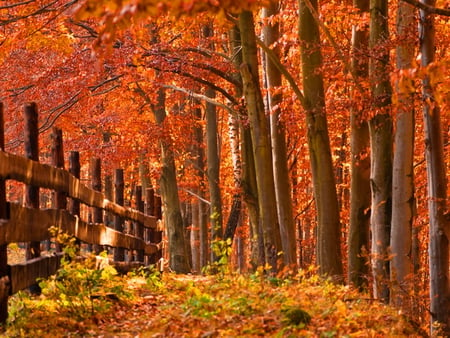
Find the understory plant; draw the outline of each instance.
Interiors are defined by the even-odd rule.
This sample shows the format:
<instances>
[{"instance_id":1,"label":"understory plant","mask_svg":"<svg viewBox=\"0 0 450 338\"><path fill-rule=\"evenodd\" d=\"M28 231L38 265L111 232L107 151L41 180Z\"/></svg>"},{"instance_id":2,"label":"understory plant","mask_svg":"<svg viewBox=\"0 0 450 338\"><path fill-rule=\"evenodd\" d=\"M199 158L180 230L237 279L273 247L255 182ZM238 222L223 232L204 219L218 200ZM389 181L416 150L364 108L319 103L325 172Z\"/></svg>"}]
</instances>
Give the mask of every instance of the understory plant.
<instances>
[{"instance_id":1,"label":"understory plant","mask_svg":"<svg viewBox=\"0 0 450 338\"><path fill-rule=\"evenodd\" d=\"M118 274L114 267L104 262L108 260L107 252L102 252L99 256L89 252L86 257L79 256L80 249L74 237L68 235L57 231L56 237L58 242L62 244L64 255L61 261L61 266L57 273L49 278L40 280L39 284L42 290L42 296L50 300L54 301L59 313L64 314L80 320L105 311L110 307L112 301L120 301L125 300L131 297L130 293L126 291L122 278ZM101 260L102 264L96 263Z\"/></svg>"}]
</instances>

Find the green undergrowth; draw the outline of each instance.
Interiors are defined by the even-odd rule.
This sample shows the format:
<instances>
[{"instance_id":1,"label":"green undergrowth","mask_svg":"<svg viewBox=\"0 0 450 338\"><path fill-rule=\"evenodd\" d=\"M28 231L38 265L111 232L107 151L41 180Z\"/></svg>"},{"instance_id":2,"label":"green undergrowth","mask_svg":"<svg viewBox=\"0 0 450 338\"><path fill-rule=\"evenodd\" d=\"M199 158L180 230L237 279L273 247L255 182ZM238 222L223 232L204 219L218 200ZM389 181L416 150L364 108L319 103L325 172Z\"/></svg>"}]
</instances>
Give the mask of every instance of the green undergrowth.
<instances>
[{"instance_id":1,"label":"green undergrowth","mask_svg":"<svg viewBox=\"0 0 450 338\"><path fill-rule=\"evenodd\" d=\"M168 273L161 274L151 269L142 269L124 276L118 276L110 266L97 270L80 263L70 262L58 274L47 280L41 282L42 295L34 296L22 291L11 298L10 307L10 319L4 335L8 337L113 337L258 337L422 337L426 335L419 325L391 308L346 286L336 285L315 275L314 270L299 272L296 276L283 279L266 277L262 269L251 275L228 274L205 276L179 275Z\"/></svg>"}]
</instances>

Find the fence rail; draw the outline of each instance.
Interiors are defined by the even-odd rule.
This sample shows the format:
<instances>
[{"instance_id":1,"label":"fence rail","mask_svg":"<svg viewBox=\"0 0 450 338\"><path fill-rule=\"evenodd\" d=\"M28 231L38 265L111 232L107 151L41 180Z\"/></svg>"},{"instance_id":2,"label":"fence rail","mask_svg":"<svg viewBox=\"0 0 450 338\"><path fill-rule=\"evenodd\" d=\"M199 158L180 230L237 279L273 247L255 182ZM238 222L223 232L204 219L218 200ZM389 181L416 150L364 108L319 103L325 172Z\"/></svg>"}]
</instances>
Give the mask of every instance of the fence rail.
<instances>
[{"instance_id":1,"label":"fence rail","mask_svg":"<svg viewBox=\"0 0 450 338\"><path fill-rule=\"evenodd\" d=\"M128 250L128 263L132 266L155 263L162 255L162 235L156 215L160 217L160 209L156 213L154 206L160 203L152 190L146 192L147 209L142 200L142 188L136 189L136 204L138 210L123 206L123 190L119 191L123 181L116 185L116 202L109 201L99 189L99 175L97 171L91 188L83 184L79 178L79 163L70 163L69 171L64 169L64 156L60 153L52 156L59 159L51 166L26 157L4 152L3 106L0 102L0 322L4 323L7 318L7 308L8 296L33 285L37 278L45 278L56 272L60 265L61 252L57 249L53 255L40 257L39 243L51 239L50 227L56 227L61 231L73 236L95 248L104 247L114 248L114 256L118 264L124 265L124 251ZM26 199L33 195L33 189L44 188L53 191L56 201L51 208L44 209L36 207L36 203L26 203L24 207L18 203L7 201L5 183L8 179L26 184ZM26 262L12 265L7 265L7 244L29 242L38 250L38 257L29 256ZM25 106L25 137L37 133L37 122L33 130L32 120L37 121L37 111L35 103ZM80 216L80 203L93 208L93 221L83 220ZM107 213L109 219L114 218L113 228L103 224L103 213ZM129 221L134 229L133 233L124 233L122 229L125 221ZM61 131L55 127L53 139L62 142ZM62 143L51 146L62 153ZM72 152L69 159L79 159L79 155ZM78 168L78 179L74 174L73 167ZM26 140L26 154L29 151ZM37 136L34 141L37 148ZM67 201L71 202L67 208Z\"/></svg>"}]
</instances>

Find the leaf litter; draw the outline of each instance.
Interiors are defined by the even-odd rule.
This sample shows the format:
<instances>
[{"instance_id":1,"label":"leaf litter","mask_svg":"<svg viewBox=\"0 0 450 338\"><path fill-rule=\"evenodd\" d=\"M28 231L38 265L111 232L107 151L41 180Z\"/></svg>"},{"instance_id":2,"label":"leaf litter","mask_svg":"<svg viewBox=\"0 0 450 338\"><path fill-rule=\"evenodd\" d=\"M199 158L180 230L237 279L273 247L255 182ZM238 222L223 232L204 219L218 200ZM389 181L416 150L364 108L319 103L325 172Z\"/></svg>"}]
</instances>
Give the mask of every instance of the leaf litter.
<instances>
[{"instance_id":1,"label":"leaf litter","mask_svg":"<svg viewBox=\"0 0 450 338\"><path fill-rule=\"evenodd\" d=\"M21 305L26 313L24 317L11 321L4 336L9 337L192 337L413 337L426 337L426 323L415 323L397 310L354 290L347 286L334 284L317 276L308 277L301 271L297 276L286 279L269 278L260 273L246 276L234 274L219 276L179 275L165 272L158 280L138 275L122 277L127 289L134 296L125 300L109 300L110 306L106 311L84 318L81 322L68 317L63 313L51 311L52 302L46 303L42 297L23 297Z\"/></svg>"}]
</instances>

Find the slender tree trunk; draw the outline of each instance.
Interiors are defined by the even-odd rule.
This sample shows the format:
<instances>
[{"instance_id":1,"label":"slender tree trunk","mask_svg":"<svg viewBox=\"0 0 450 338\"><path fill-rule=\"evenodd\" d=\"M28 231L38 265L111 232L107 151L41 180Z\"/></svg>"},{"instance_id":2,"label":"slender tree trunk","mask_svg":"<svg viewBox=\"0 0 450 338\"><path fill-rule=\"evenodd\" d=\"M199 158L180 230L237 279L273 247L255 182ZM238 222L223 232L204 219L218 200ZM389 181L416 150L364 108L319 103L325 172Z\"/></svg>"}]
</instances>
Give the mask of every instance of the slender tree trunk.
<instances>
[{"instance_id":1,"label":"slender tree trunk","mask_svg":"<svg viewBox=\"0 0 450 338\"><path fill-rule=\"evenodd\" d=\"M162 171L160 179L160 186L163 203L165 223L167 228L169 251L169 258L170 268L177 273L188 273L190 270L182 217L178 192L175 163L173 150L168 142L161 140L161 153ZM154 109L155 118L158 124L162 125L166 117L165 102L165 93L163 89L159 89L157 106Z\"/></svg>"},{"instance_id":2,"label":"slender tree trunk","mask_svg":"<svg viewBox=\"0 0 450 338\"><path fill-rule=\"evenodd\" d=\"M236 115L230 114L228 120L228 132L230 143L232 163L233 163L233 175L235 192L233 198L233 202L224 233L224 239L229 239L233 240L237 226L241 217L242 203L241 195L239 191L241 187L242 177L242 171L240 151L240 145L239 124Z\"/></svg>"},{"instance_id":3,"label":"slender tree trunk","mask_svg":"<svg viewBox=\"0 0 450 338\"><path fill-rule=\"evenodd\" d=\"M196 193L201 197L193 205L193 222L191 234L191 242L193 266L193 271L199 273L203 267L207 266L208 258L208 238L207 223L205 215L206 204L200 199L204 197L204 170L205 166L204 151L202 145L204 140L203 135L203 128L201 123L195 125L194 130L194 145L193 150L196 156L195 165L197 169L197 174L199 182L199 187ZM202 113L200 108L195 110L196 118L200 121L202 118Z\"/></svg>"},{"instance_id":4,"label":"slender tree trunk","mask_svg":"<svg viewBox=\"0 0 450 338\"><path fill-rule=\"evenodd\" d=\"M370 246L369 230L370 226L370 203L371 199L370 190L370 166L369 147L370 147L368 123L363 115L364 110L356 107L352 107L351 112L351 175L350 198L350 223L348 239L348 279L350 283L362 290L367 287L367 279L369 272L368 264L367 263ZM369 30L369 26L358 26L352 27L352 67L358 81L366 81L368 78L368 68L369 60L368 56ZM356 0L352 3L359 11L361 17L369 14L369 2L365 0Z\"/></svg>"},{"instance_id":5,"label":"slender tree trunk","mask_svg":"<svg viewBox=\"0 0 450 338\"><path fill-rule=\"evenodd\" d=\"M206 139L207 161L207 176L209 185L210 201L211 240L214 241L220 240L223 236L222 221L222 207L220 185L220 170L219 145L217 125L217 118L216 107L210 103L206 103ZM215 94L213 90L207 89L206 92L206 96L214 98ZM217 259L212 250L213 261Z\"/></svg>"},{"instance_id":6,"label":"slender tree trunk","mask_svg":"<svg viewBox=\"0 0 450 338\"><path fill-rule=\"evenodd\" d=\"M449 267L449 255L450 221L445 219L448 214L447 203L447 182L442 127L439 107L434 97L434 92L429 74L423 80L423 107L425 131L427 171L428 199L429 217L430 221L429 236L430 295L431 309L431 322L439 322L443 327L446 336L450 336L450 290ZM420 11L420 23L419 30L422 64L425 67L435 61L435 31L433 15ZM432 7L435 7L435 0L422 0L422 2ZM435 327L431 324L432 334Z\"/></svg>"},{"instance_id":7,"label":"slender tree trunk","mask_svg":"<svg viewBox=\"0 0 450 338\"><path fill-rule=\"evenodd\" d=\"M248 126L247 116L245 111L241 111L240 122L240 146L242 161L242 173L240 185L242 190L243 200L247 208L250 227L250 245L251 249L250 260L251 264L254 270L259 266L263 266L265 261L261 224L259 220L259 216L257 190L255 166L253 147L250 130ZM243 60L242 53L240 32L238 26L234 26L230 31L231 49L235 66L238 70ZM236 87L236 97L243 97L242 88ZM242 81L240 74L239 77Z\"/></svg>"},{"instance_id":8,"label":"slender tree trunk","mask_svg":"<svg viewBox=\"0 0 450 338\"><path fill-rule=\"evenodd\" d=\"M285 265L295 268L297 264L296 255L296 243L295 224L293 215L292 194L287 156L286 135L284 122L280 120L282 96L281 92L282 80L282 75L270 59L266 57L265 69L268 91L268 104L270 111L270 128L273 160L274 182L275 187L277 211L281 237ZM279 39L279 23L265 25L263 29L264 41L267 46L270 46ZM267 18L278 13L279 9L279 5L278 1L271 1L266 8L263 9L263 17ZM276 48L274 53L279 54L278 48Z\"/></svg>"},{"instance_id":9,"label":"slender tree trunk","mask_svg":"<svg viewBox=\"0 0 450 338\"><path fill-rule=\"evenodd\" d=\"M252 12L244 11L239 14L239 22L241 35L243 59L243 63L241 66L241 73L244 85L244 94L246 101L246 105L249 116L250 130L252 139L256 173L256 179L258 192L259 215L262 226L264 243L265 263L269 264L273 272L278 270L278 265L279 255L282 251L281 240L277 216L271 150L268 124L264 109L263 101L260 89L258 67L256 39Z\"/></svg>"},{"instance_id":10,"label":"slender tree trunk","mask_svg":"<svg viewBox=\"0 0 450 338\"><path fill-rule=\"evenodd\" d=\"M408 310L408 301L412 287L412 230L415 206L414 187L414 170L413 166L414 152L414 131L415 125L414 114L414 87L413 80L408 78L400 78L396 85L396 89L398 100L398 105L396 117L395 142L393 162L392 205L391 238L391 250L392 258L390 272L393 285L391 289L391 301L399 307ZM414 59L415 45L413 28L415 28L415 11L414 7L404 2L400 2L397 13L397 31L400 41L397 50L397 69L406 70L412 68L412 63Z\"/></svg>"},{"instance_id":11,"label":"slender tree trunk","mask_svg":"<svg viewBox=\"0 0 450 338\"><path fill-rule=\"evenodd\" d=\"M205 110L206 120L206 128L207 176L209 185L210 201L210 209L211 237L212 243L223 238L222 219L222 207L220 185L220 151L217 126L217 117L216 106L208 102L207 101ZM213 32L212 25L211 23L203 27L203 36L206 38L213 37ZM205 93L206 97L215 98L215 92L212 88L207 88ZM212 261L218 260L213 250L211 249ZM213 50L214 46L209 43L209 48Z\"/></svg>"},{"instance_id":12,"label":"slender tree trunk","mask_svg":"<svg viewBox=\"0 0 450 338\"><path fill-rule=\"evenodd\" d=\"M322 56L320 48L320 38L318 25L304 0L299 0L299 10L300 14L299 29L304 94L306 106L308 142L317 214L318 225L317 234L317 261L320 273L339 280L343 279L343 269L340 242L341 235L338 203L326 116L323 78L322 69ZM317 0L311 0L310 4L317 10Z\"/></svg>"},{"instance_id":13,"label":"slender tree trunk","mask_svg":"<svg viewBox=\"0 0 450 338\"><path fill-rule=\"evenodd\" d=\"M388 0L370 0L370 41L371 57L369 67L370 82L372 97L372 105L375 111L375 115L369 122L371 149L371 193L372 197L371 216L372 246L372 265L374 281L374 296L386 302L389 302L389 291L387 283L389 278L389 264L387 252L390 240L391 207L392 203L392 138L391 95L392 91L389 78L389 50L387 44L389 38L388 25Z\"/></svg>"}]
</instances>

